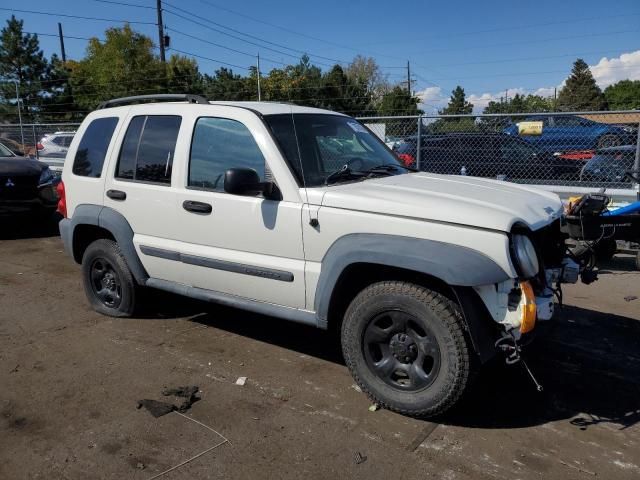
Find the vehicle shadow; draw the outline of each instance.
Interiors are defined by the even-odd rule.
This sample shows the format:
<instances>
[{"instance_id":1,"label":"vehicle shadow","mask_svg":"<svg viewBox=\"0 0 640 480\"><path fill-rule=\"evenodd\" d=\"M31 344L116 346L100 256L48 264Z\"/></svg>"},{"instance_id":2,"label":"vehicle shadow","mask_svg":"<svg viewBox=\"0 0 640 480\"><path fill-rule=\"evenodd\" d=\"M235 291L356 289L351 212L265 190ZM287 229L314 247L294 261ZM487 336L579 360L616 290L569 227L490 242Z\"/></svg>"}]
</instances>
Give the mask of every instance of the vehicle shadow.
<instances>
[{"instance_id":1,"label":"vehicle shadow","mask_svg":"<svg viewBox=\"0 0 640 480\"><path fill-rule=\"evenodd\" d=\"M483 428L517 428L544 424L548 422L565 419L577 427L585 429L592 425L605 422L623 429L640 422L640 320L566 305L555 322L523 353L528 365L545 390L538 393L523 364L508 366L496 361L481 372L467 398L440 420L444 423Z\"/></svg>"},{"instance_id":2,"label":"vehicle shadow","mask_svg":"<svg viewBox=\"0 0 640 480\"><path fill-rule=\"evenodd\" d=\"M635 256L627 254L616 254L611 260L604 262L598 263L598 275L617 275L629 272L637 272Z\"/></svg>"},{"instance_id":3,"label":"vehicle shadow","mask_svg":"<svg viewBox=\"0 0 640 480\"><path fill-rule=\"evenodd\" d=\"M10 216L4 217L0 217L0 240L15 240L31 238L42 238L59 236L58 222L62 218L56 213L51 215L42 217L38 216L18 217Z\"/></svg>"},{"instance_id":4,"label":"vehicle shadow","mask_svg":"<svg viewBox=\"0 0 640 480\"><path fill-rule=\"evenodd\" d=\"M430 420L440 423L476 428L520 428L545 424L551 421L566 420L577 428L586 429L595 424L606 422L624 429L640 422L640 320L566 305L556 320L539 334L539 338L526 349L524 356L530 369L545 389L539 393L522 364L507 366L499 357L483 367L465 398L443 417ZM336 335L307 326L224 307L208 306L209 313L197 314L191 321L206 325L339 364L344 364Z\"/></svg>"}]
</instances>

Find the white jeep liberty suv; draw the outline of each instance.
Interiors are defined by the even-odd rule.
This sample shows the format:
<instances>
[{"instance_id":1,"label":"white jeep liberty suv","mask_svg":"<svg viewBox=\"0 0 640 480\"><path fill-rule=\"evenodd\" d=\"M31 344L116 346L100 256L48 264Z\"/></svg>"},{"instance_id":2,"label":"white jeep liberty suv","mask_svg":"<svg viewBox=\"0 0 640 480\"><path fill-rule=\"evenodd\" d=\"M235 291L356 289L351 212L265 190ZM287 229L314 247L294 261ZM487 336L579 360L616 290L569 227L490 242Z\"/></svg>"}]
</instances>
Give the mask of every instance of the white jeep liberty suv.
<instances>
[{"instance_id":1,"label":"white jeep liberty suv","mask_svg":"<svg viewBox=\"0 0 640 480\"><path fill-rule=\"evenodd\" d=\"M358 385L379 405L411 416L433 416L454 405L469 385L474 368L492 357L499 346L509 344L513 354L538 321L552 318L554 284L577 281L579 267L567 257L560 230L561 202L555 194L504 182L483 179L410 172L372 132L351 117L325 110L267 102L212 102L195 95L156 95L110 100L87 116L70 146L59 188L60 231L67 253L82 266L83 285L90 303L101 314L121 317L133 315L141 288L150 287L339 331L344 358Z\"/></svg>"}]
</instances>

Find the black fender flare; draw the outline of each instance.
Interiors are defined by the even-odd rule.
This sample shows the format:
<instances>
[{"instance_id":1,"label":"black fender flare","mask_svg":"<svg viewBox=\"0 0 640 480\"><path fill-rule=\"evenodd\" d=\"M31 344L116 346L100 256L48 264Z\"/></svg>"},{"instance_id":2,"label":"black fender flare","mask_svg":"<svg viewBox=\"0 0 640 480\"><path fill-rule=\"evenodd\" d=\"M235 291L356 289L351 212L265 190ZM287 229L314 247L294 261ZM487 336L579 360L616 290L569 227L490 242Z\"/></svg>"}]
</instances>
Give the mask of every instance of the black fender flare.
<instances>
[{"instance_id":1,"label":"black fender flare","mask_svg":"<svg viewBox=\"0 0 640 480\"><path fill-rule=\"evenodd\" d=\"M124 216L112 208L89 204L81 204L76 207L72 218L60 220L60 231L67 253L74 259L74 233L77 226L82 225L94 225L109 231L116 241L134 277L138 284L144 285L149 277L135 249L133 241L134 233L130 225Z\"/></svg>"}]
</instances>

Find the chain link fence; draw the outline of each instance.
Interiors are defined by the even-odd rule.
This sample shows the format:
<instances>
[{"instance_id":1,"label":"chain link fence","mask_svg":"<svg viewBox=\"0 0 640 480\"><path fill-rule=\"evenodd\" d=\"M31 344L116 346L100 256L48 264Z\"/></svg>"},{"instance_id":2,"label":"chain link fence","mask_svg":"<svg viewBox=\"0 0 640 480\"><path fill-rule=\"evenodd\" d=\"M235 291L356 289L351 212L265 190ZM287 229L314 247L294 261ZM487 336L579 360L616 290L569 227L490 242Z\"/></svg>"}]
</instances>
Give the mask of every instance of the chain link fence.
<instances>
[{"instance_id":1,"label":"chain link fence","mask_svg":"<svg viewBox=\"0 0 640 480\"><path fill-rule=\"evenodd\" d=\"M640 165L640 111L592 112L468 115L426 115L418 117L372 117L360 119L390 147L405 164L431 173L478 176L527 184L556 186L619 189L637 188Z\"/></svg>"},{"instance_id":2,"label":"chain link fence","mask_svg":"<svg viewBox=\"0 0 640 480\"><path fill-rule=\"evenodd\" d=\"M591 189L637 189L640 172L640 111L621 111L617 112L593 112L469 115L428 115L409 117L369 117L360 119L390 147L405 164L431 173L476 176L528 184L571 187L578 191L583 187ZM57 123L53 124L0 124L0 143L17 154L35 157L48 164L56 171L61 170L68 147L79 123Z\"/></svg>"},{"instance_id":3,"label":"chain link fence","mask_svg":"<svg viewBox=\"0 0 640 480\"><path fill-rule=\"evenodd\" d=\"M51 167L54 172L61 172L68 148L80 123L28 124L0 124L0 143L17 155L37 158Z\"/></svg>"}]
</instances>

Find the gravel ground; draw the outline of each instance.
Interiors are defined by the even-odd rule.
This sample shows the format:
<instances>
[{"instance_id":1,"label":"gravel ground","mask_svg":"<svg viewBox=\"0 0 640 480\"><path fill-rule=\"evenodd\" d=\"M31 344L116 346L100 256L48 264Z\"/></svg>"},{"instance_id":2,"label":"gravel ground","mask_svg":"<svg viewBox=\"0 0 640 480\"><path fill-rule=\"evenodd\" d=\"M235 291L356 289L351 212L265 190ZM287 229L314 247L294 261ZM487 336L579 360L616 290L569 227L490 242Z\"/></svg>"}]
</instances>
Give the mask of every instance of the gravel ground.
<instances>
[{"instance_id":1,"label":"gravel ground","mask_svg":"<svg viewBox=\"0 0 640 480\"><path fill-rule=\"evenodd\" d=\"M121 320L103 317L89 309L80 283L79 268L66 257L53 226L48 233L2 226L0 237L0 479L150 478L208 451L160 478L311 478L574 479L585 478L640 479L640 299L626 301L624 297L640 295L640 273L633 271L633 258L621 256L602 268L600 280L592 286L577 285L566 288L563 313L526 353L531 368L545 389L538 394L521 366L508 367L497 361L485 367L464 403L436 422L414 420L384 411L370 412L368 399L355 388L331 334L279 320L159 293L149 295L150 309L138 318ZM157 419L136 406L139 399L168 400L160 394L165 387L199 385L202 398L184 415L174 412ZM244 386L234 384L240 376L248 377Z\"/></svg>"}]
</instances>

